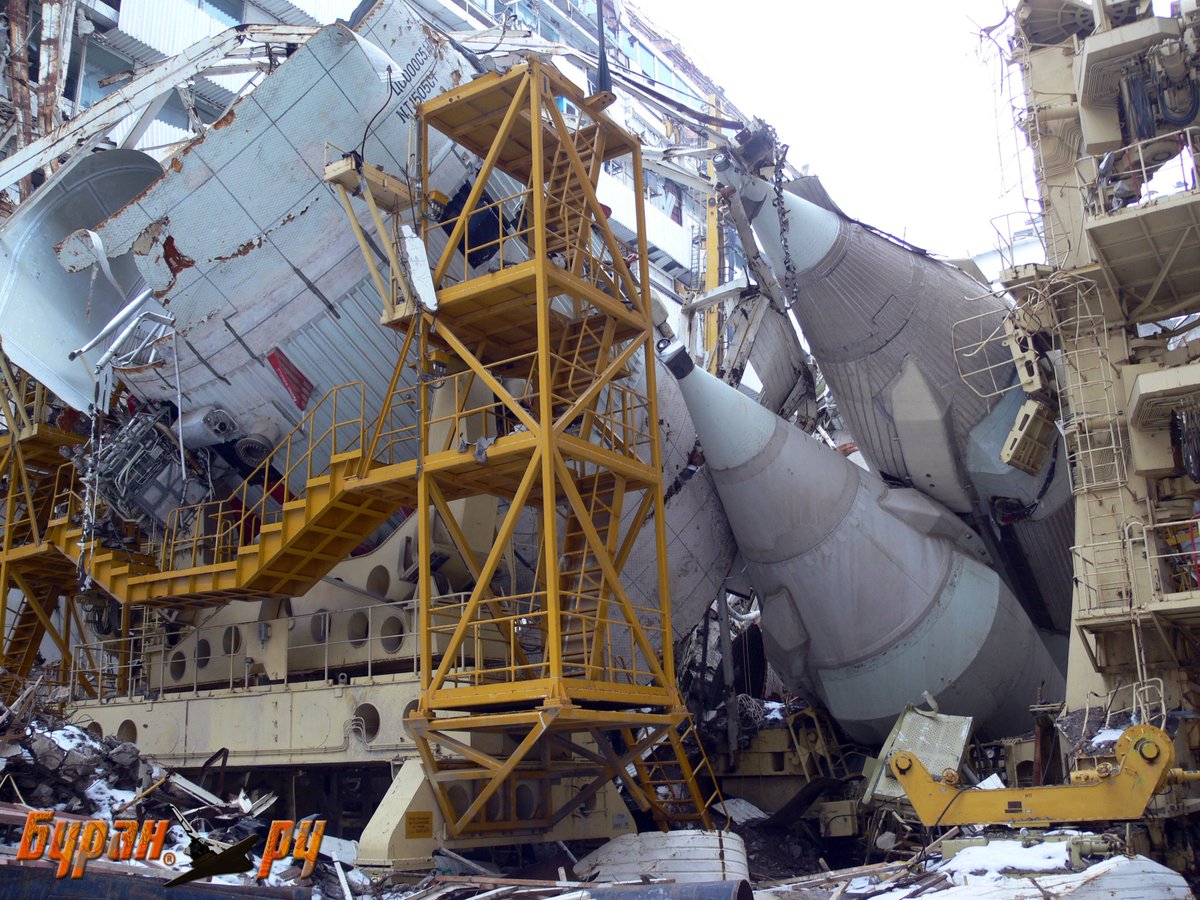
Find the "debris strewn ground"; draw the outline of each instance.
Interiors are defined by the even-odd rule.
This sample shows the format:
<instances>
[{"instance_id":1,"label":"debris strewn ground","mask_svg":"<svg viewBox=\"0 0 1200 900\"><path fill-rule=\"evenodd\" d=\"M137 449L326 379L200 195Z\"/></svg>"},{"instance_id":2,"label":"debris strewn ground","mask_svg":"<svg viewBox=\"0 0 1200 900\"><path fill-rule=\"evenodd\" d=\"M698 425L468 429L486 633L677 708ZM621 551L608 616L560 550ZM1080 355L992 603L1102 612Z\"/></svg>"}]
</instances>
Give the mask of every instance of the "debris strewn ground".
<instances>
[{"instance_id":1,"label":"debris strewn ground","mask_svg":"<svg viewBox=\"0 0 1200 900\"><path fill-rule=\"evenodd\" d=\"M802 830L767 827L752 805L744 802L729 805L730 830L745 841L744 864L759 900L905 900L916 897L988 897L1002 899L1091 896L1088 891L1183 900L1193 896L1181 876L1142 857L1119 854L1072 872L1067 842L993 839L985 846L963 848L950 860L940 858L940 840L901 858L829 871L828 851ZM70 819L175 819L176 807L203 837L227 846L251 835L265 836L273 813L274 797L220 796L141 755L136 744L94 734L30 706L24 713L16 707L0 710L0 816L8 825L9 850L0 849L0 865L9 866L28 810L48 810ZM450 852L438 868L413 884L379 885L353 867L323 855L308 874L289 857L273 863L268 878L256 880L256 872L216 876L212 881L231 886L300 890L303 897L371 897L380 900L465 900L483 894L520 900L547 900L558 897L585 900L592 886L568 866L550 880L495 874ZM124 864L130 871L163 881L189 870L191 843L182 825L171 826L164 846L174 857L172 867L160 861ZM623 871L614 877L633 880L641 888L694 880L694 871L673 871L671 862L658 860L643 872ZM345 853L346 842L330 840L330 847ZM110 873L115 865L105 862L102 869Z\"/></svg>"},{"instance_id":2,"label":"debris strewn ground","mask_svg":"<svg viewBox=\"0 0 1200 900\"><path fill-rule=\"evenodd\" d=\"M24 702L25 712L15 704L0 713L0 809L8 826L8 854L13 854L24 830L21 825L28 811L49 810L61 818L88 820L170 820L176 823L169 828L160 859L126 863L133 871L160 879L170 879L191 869L191 839L177 820L178 809L199 834L219 848L252 835L267 836L275 797L248 797L243 793L222 797L145 757L135 744L111 736L102 738ZM312 889L312 896L341 897L343 877L357 896L371 891L370 880L346 865L340 878L334 861L322 857L307 876L290 858L274 862L268 877L258 881L255 870L244 875L217 875L212 882L233 885L299 886ZM256 865L262 857L250 854Z\"/></svg>"}]
</instances>

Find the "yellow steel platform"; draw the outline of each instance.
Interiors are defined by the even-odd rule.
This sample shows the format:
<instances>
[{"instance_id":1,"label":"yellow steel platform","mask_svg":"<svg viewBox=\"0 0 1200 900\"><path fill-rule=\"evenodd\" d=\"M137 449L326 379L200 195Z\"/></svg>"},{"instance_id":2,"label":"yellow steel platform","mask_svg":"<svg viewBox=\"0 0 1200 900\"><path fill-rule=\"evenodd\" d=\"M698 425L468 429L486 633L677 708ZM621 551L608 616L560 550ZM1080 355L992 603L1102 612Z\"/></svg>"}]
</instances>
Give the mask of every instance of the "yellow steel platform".
<instances>
[{"instance_id":1,"label":"yellow steel platform","mask_svg":"<svg viewBox=\"0 0 1200 900\"><path fill-rule=\"evenodd\" d=\"M542 810L541 827L551 827L612 778L624 779L632 798L666 827L672 821L708 822L707 806L716 789L701 787L689 750L707 765L692 736L674 677L666 570L661 566L658 595L652 603L634 602L623 587L622 570L642 526L653 529L659 557L665 561L666 546L639 144L552 68L534 60L503 75L485 75L422 107L423 183L429 184L429 150L438 131L480 160L480 170L460 213L441 221L424 209L437 306L407 319L423 371L417 504L422 548L431 546L430 511L440 516L477 580L469 596L435 597L428 552L419 554L422 698L409 723L448 828L456 835L518 828L511 811L518 783L590 776L591 787L562 808ZM635 247L615 238L595 191L602 163L619 156L632 166L640 236ZM508 504L487 557L474 554L447 501L467 491L496 495ZM519 522L536 521L538 539L532 584L523 588L499 575ZM480 448L475 469L454 472L440 463L455 446ZM569 125L559 107L572 109Z\"/></svg>"},{"instance_id":2,"label":"yellow steel platform","mask_svg":"<svg viewBox=\"0 0 1200 900\"><path fill-rule=\"evenodd\" d=\"M69 637L53 629L52 609L64 599L63 621L79 620L71 599L79 587L106 592L130 609L145 605L190 606L301 595L401 507L415 507L418 517L422 698L409 723L447 825L454 835L547 828L580 809L605 782L622 778L635 802L660 822L708 822L716 787L675 684L646 241L640 145L554 70L535 60L500 75L484 76L426 105L422 112L423 184L429 185L430 132L437 130L480 158L480 172L460 215L438 223L425 207L426 245L433 251L437 312L418 308L399 269L398 212L410 199L387 193L396 178L364 166L364 198L383 235L380 205L393 213L387 280L362 241L384 308L383 323L405 333L384 407L369 414L362 384L334 388L230 497L172 511L165 534L154 546L105 547L84 532L89 515L73 464L63 464L59 448L78 441L34 415L10 434L5 460L9 477L0 576L27 597L6 645L6 664L19 684L48 629L68 655ZM595 194L603 162L620 156L632 167L639 234L635 247L619 243ZM430 560L433 515L439 516L476 580L469 596L435 596ZM508 502L487 555L476 556L450 502L483 493ZM660 566L657 598L635 603L622 584L622 569L643 526L653 529ZM590 776L590 787L560 808L514 814L521 784ZM522 587L500 575L521 518L538 525L532 584ZM27 390L5 366L8 422L18 421ZM342 164L328 175L361 237L345 182L353 167ZM422 370L417 387L402 386L406 364ZM496 222L496 233L481 238L474 217ZM483 201L485 187L494 176L499 200Z\"/></svg>"}]
</instances>

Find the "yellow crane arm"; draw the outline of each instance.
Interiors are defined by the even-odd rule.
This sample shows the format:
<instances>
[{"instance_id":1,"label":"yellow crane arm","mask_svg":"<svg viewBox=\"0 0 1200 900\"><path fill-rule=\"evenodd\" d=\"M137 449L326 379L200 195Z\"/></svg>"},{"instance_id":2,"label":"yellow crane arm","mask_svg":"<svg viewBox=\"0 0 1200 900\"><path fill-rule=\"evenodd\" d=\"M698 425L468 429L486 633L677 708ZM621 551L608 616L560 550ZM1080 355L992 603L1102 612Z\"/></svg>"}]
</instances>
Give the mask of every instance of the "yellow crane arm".
<instances>
[{"instance_id":1,"label":"yellow crane arm","mask_svg":"<svg viewBox=\"0 0 1200 900\"><path fill-rule=\"evenodd\" d=\"M948 771L936 776L930 773L913 753L904 750L892 756L888 763L923 824L930 826L997 824L1024 826L1086 821L1140 819L1153 795L1169 784L1200 780L1200 773L1174 768L1175 753L1171 738L1160 729L1147 725L1138 725L1127 729L1115 743L1116 763L1102 763L1095 769L1074 773L1071 785L986 790L958 788L957 772Z\"/></svg>"}]
</instances>

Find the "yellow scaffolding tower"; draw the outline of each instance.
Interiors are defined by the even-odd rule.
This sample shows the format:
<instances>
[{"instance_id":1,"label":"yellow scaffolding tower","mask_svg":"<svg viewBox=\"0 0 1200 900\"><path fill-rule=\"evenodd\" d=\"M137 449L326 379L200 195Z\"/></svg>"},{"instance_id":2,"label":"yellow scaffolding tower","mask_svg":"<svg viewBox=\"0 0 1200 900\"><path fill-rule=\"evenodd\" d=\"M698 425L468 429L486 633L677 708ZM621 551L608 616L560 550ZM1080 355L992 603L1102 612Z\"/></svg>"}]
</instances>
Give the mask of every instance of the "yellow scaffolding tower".
<instances>
[{"instance_id":1,"label":"yellow scaffolding tower","mask_svg":"<svg viewBox=\"0 0 1200 900\"><path fill-rule=\"evenodd\" d=\"M483 161L475 186L457 212L425 227L438 302L419 307L398 214L413 202L405 182L351 160L326 169L348 212L384 303L384 323L405 333L385 405L369 419L362 384L335 387L230 497L172 511L161 543L109 549L84 531L85 504L77 474L58 451L80 439L45 422L44 390L4 370L7 471L0 587L21 589L26 607L7 643L7 668L20 677L48 632L69 660L69 623L80 623L69 601L54 628L54 606L73 593L77 570L123 605L122 635L128 636L131 606L195 606L302 594L399 507L416 505L419 525L423 697L409 722L452 835L547 828L586 805L608 780L622 778L635 802L665 827L672 821L708 822L707 807L717 794L701 789L685 745L707 766L674 681L642 183L639 145L562 77L534 60L503 75L488 75L426 105L422 121L423 147L435 128ZM595 191L602 164L619 156L632 171L638 230L635 254L615 239ZM432 562L432 515L439 514L477 579L469 596L435 595ZM648 602L628 595L620 575L646 521L652 520L659 566L657 596ZM482 524L456 519L454 499L493 495L509 505L487 554L475 553ZM346 180L364 197L387 246L390 273L385 283L350 205ZM537 521L529 584L500 574L519 522ZM588 786L556 809L550 808L552 782L586 778ZM498 201L484 196L492 174L519 187ZM416 388L401 383L411 350L422 372ZM314 425L318 408L333 422L322 431ZM379 208L393 215L388 235ZM430 185L426 151L422 184ZM427 192L422 213L433 217Z\"/></svg>"},{"instance_id":2,"label":"yellow scaffolding tower","mask_svg":"<svg viewBox=\"0 0 1200 900\"><path fill-rule=\"evenodd\" d=\"M12 702L34 670L42 641L48 634L62 653L63 664L51 679L58 684L66 682L71 628L74 623L82 636L82 625L73 600L77 584L76 566L58 553L44 551L43 538L53 517L57 474L65 459L60 451L80 445L86 440L80 435L58 427L45 388L0 355L0 419L4 420L0 437L0 557L0 624L5 628L0 683L0 701ZM10 614L7 601L14 590L21 593L20 606ZM92 686L85 684L80 686L89 693Z\"/></svg>"},{"instance_id":3,"label":"yellow scaffolding tower","mask_svg":"<svg viewBox=\"0 0 1200 900\"><path fill-rule=\"evenodd\" d=\"M421 123L424 232L438 298L412 317L422 374L417 490L420 531L421 702L408 721L451 835L548 828L585 805L606 782L620 777L635 802L665 827L672 821L708 822L707 807L715 795L702 789L686 750L690 721L677 689L671 653L670 609L640 149L638 143L556 71L534 59L503 74L485 75L422 106ZM481 168L466 200L445 214L430 204L429 147L435 129L481 160ZM632 175L638 227L636 255L616 240L595 191L602 164L620 157ZM431 566L431 516L438 513L477 579L470 595L438 596ZM486 557L475 554L450 501L481 493L497 496L508 506ZM629 596L620 577L640 530L650 519L659 565L657 597L648 601ZM503 566L521 522L536 521L531 578L524 584ZM567 777L590 779L586 789L552 809L550 783Z\"/></svg>"}]
</instances>

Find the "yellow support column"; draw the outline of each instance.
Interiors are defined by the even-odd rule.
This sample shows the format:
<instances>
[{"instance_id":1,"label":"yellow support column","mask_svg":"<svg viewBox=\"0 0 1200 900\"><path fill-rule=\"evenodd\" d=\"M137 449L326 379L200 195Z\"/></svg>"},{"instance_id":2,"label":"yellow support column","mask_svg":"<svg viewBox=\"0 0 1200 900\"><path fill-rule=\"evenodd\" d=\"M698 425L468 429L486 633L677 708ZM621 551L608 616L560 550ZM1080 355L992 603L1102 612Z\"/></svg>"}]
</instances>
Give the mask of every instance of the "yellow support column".
<instances>
[{"instance_id":1,"label":"yellow support column","mask_svg":"<svg viewBox=\"0 0 1200 900\"><path fill-rule=\"evenodd\" d=\"M720 285L721 265L720 215L716 193L712 193L706 200L705 264L704 292L714 291ZM719 371L723 358L723 347L721 340L722 311L720 306L713 306L704 311L705 350L708 354L708 371L715 374ZM721 113L718 96L713 92L709 97L709 105L718 117ZM708 178L715 183L717 174L713 162L710 158L707 163Z\"/></svg>"},{"instance_id":2,"label":"yellow support column","mask_svg":"<svg viewBox=\"0 0 1200 900\"><path fill-rule=\"evenodd\" d=\"M711 788L702 788L685 747L688 718L674 681L648 266L640 145L554 69L532 60L504 74L486 75L424 105L421 112L422 177L428 192L430 139L438 132L478 159L480 171L461 211L452 219L425 224L438 298L437 311L421 310L418 357L423 370L418 487L422 697L409 723L451 836L550 829L635 762L640 776L631 783L631 795L665 827L674 820L707 823ZM620 157L632 159L638 231L638 274L631 272L595 192L603 162ZM429 563L432 516L439 516L477 581L469 595L438 596ZM486 558L476 556L452 510L454 500L483 493L509 503ZM621 570L642 527L653 527L660 566L657 597L648 603L628 595ZM536 526L529 569L516 579L503 572L523 523ZM569 102L580 112L569 125L559 108ZM429 393L454 398L433 410Z\"/></svg>"},{"instance_id":3,"label":"yellow support column","mask_svg":"<svg viewBox=\"0 0 1200 900\"><path fill-rule=\"evenodd\" d=\"M6 626L2 663L6 673L0 681L0 700L11 702L23 688L25 680L32 672L43 637L49 635L61 651L60 680L65 685L70 654L69 637L75 578L74 566L45 541L48 524L54 516L56 479L63 460L59 449L78 445L84 438L55 427L46 389L26 373L14 367L0 353L0 413L7 427L1 473L4 477L3 519L0 523L0 622ZM8 595L14 590L23 595L9 627ZM52 618L54 611L61 608L61 631Z\"/></svg>"}]
</instances>

